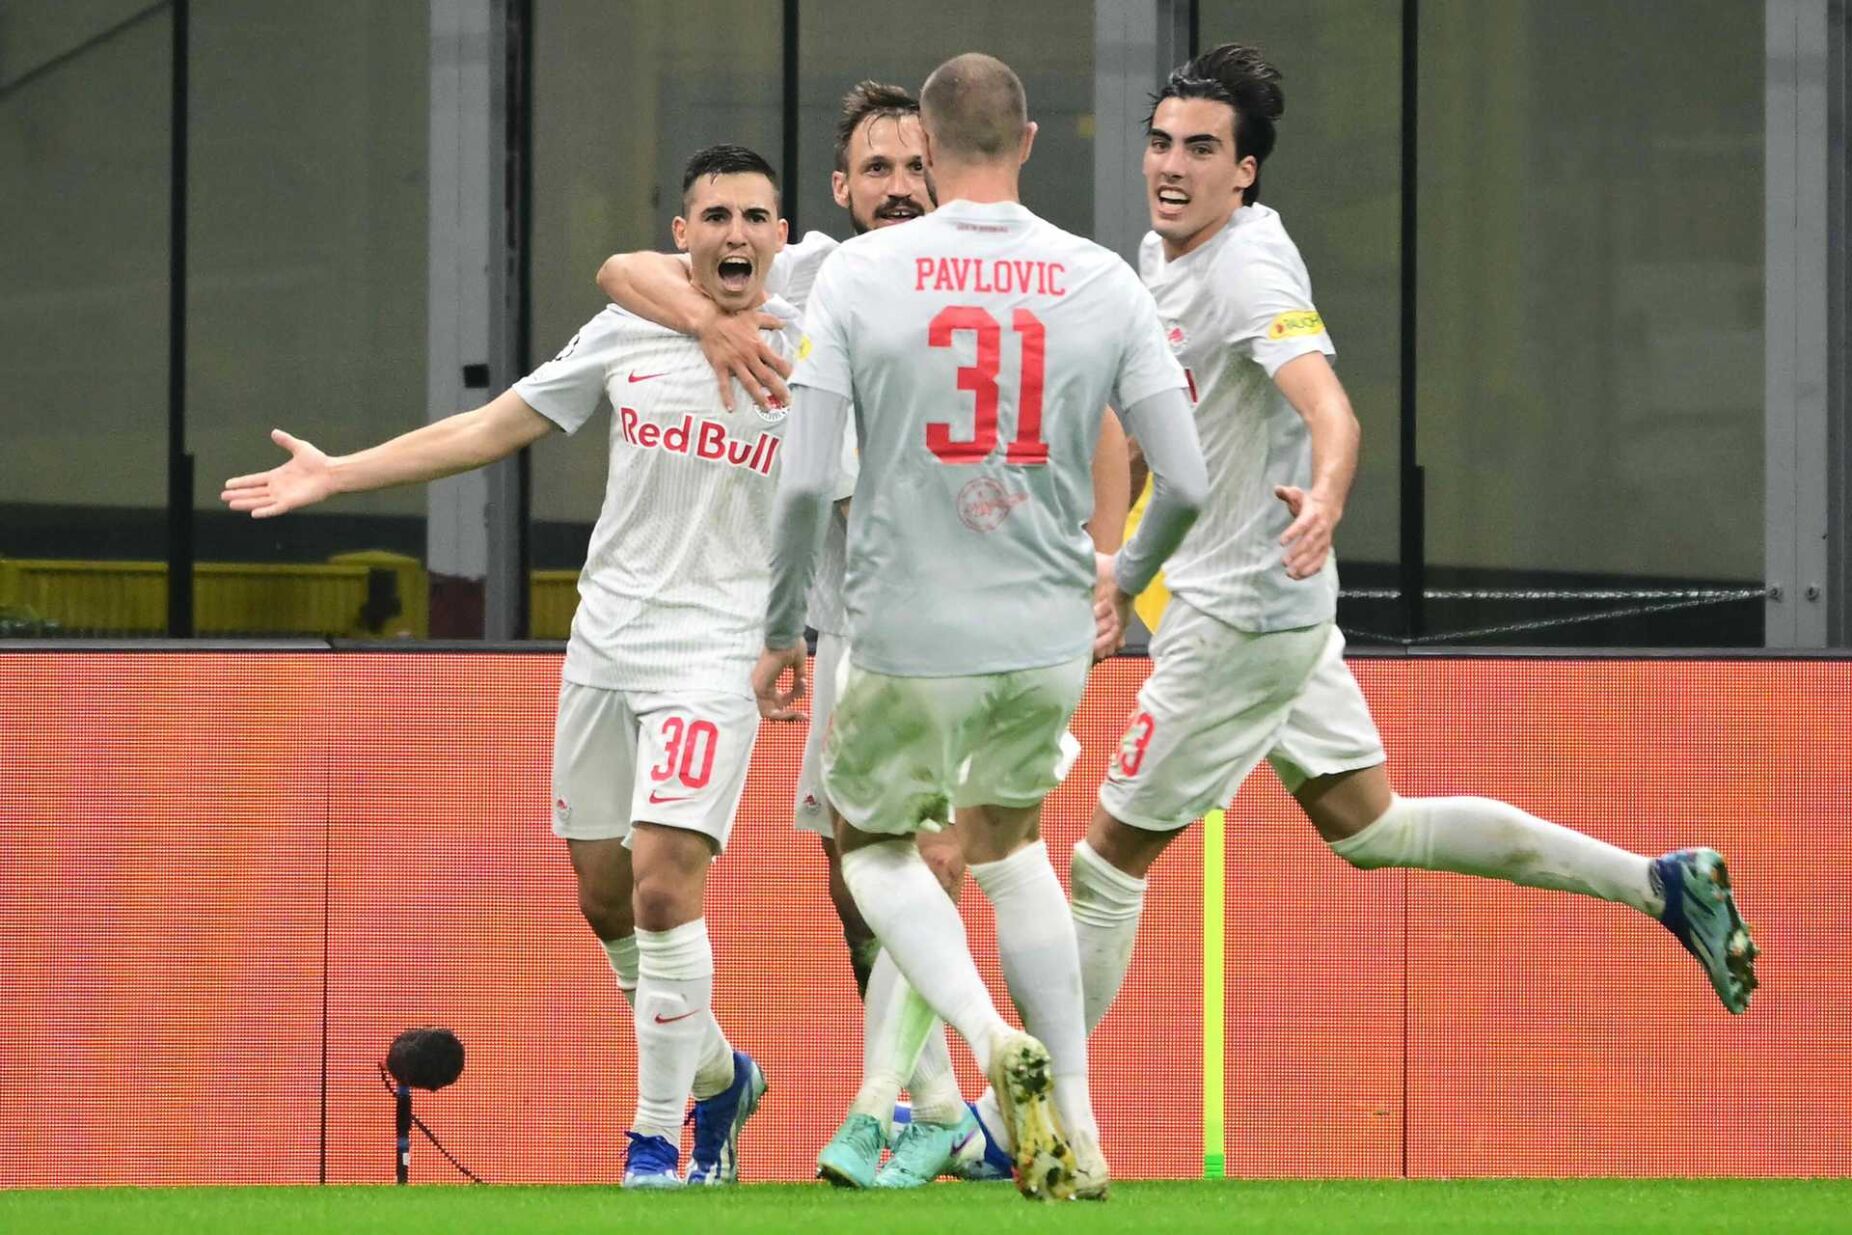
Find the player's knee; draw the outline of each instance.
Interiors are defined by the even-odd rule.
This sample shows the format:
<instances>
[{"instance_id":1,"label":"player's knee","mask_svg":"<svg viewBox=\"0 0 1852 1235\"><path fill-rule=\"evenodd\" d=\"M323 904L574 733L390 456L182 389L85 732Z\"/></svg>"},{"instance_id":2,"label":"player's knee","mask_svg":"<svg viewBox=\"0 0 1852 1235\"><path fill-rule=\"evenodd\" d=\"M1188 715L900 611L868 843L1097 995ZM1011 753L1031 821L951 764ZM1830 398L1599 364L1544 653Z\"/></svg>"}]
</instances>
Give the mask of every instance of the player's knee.
<instances>
[{"instance_id":1,"label":"player's knee","mask_svg":"<svg viewBox=\"0 0 1852 1235\"><path fill-rule=\"evenodd\" d=\"M690 888L689 881L677 878L671 872L645 877L639 873L631 900L636 925L644 930L659 931L668 930L702 916L698 883Z\"/></svg>"},{"instance_id":2,"label":"player's knee","mask_svg":"<svg viewBox=\"0 0 1852 1235\"><path fill-rule=\"evenodd\" d=\"M634 922L629 897L601 888L591 887L581 884L579 891L579 905L582 915L590 928L597 937L604 940L618 939L634 933Z\"/></svg>"},{"instance_id":3,"label":"player's knee","mask_svg":"<svg viewBox=\"0 0 1852 1235\"><path fill-rule=\"evenodd\" d=\"M1425 816L1415 805L1399 797L1392 797L1389 807L1366 825L1347 834L1327 835L1327 843L1332 852L1357 869L1366 871L1415 865L1414 856L1424 844Z\"/></svg>"}]
</instances>

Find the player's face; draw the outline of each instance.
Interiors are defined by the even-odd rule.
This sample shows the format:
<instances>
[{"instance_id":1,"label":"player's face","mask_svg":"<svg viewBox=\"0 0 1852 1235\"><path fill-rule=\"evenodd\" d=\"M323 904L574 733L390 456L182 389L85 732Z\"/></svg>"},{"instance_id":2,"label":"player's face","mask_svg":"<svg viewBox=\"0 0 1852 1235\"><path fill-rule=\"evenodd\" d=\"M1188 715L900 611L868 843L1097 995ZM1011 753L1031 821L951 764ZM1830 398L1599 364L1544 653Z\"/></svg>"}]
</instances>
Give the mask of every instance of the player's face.
<instances>
[{"instance_id":1,"label":"player's face","mask_svg":"<svg viewBox=\"0 0 1852 1235\"><path fill-rule=\"evenodd\" d=\"M853 229L857 234L919 217L933 208L934 200L924 161L924 145L920 123L916 116L895 117L876 114L865 118L852 133L847 154L848 170L831 174L835 201L850 212Z\"/></svg>"},{"instance_id":2,"label":"player's face","mask_svg":"<svg viewBox=\"0 0 1852 1235\"><path fill-rule=\"evenodd\" d=\"M1143 166L1151 224L1173 257L1188 252L1213 236L1242 204L1242 190L1253 183L1258 167L1251 157L1236 159L1234 130L1235 112L1228 104L1208 99L1166 98L1158 104L1148 131Z\"/></svg>"},{"instance_id":3,"label":"player's face","mask_svg":"<svg viewBox=\"0 0 1852 1235\"><path fill-rule=\"evenodd\" d=\"M673 230L677 248L690 254L693 280L724 310L733 311L758 305L764 299L763 286L775 254L785 246L786 221L779 217L776 191L765 176L755 173L733 173L698 178L689 190L685 215L674 219Z\"/></svg>"}]
</instances>

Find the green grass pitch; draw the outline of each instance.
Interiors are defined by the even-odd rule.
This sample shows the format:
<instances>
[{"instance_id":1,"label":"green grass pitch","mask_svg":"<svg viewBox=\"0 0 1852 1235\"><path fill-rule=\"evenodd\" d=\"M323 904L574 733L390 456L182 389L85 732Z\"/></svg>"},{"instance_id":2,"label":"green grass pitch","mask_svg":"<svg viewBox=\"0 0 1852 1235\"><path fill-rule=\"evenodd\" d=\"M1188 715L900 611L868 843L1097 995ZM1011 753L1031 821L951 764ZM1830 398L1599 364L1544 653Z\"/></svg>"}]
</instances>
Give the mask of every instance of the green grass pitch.
<instances>
[{"instance_id":1,"label":"green grass pitch","mask_svg":"<svg viewBox=\"0 0 1852 1235\"><path fill-rule=\"evenodd\" d=\"M819 1185L762 1185L676 1194L625 1194L612 1187L469 1187L465 1186L0 1190L0 1231L216 1235L220 1232L461 1233L707 1233L734 1235L852 1231L870 1235L927 1235L1151 1231L1166 1235L1238 1232L1679 1232L1852 1232L1852 1181L1608 1180L1572 1181L1456 1181L1118 1183L1108 1204L1029 1204L1007 1187L942 1185L910 1194L840 1193Z\"/></svg>"}]
</instances>

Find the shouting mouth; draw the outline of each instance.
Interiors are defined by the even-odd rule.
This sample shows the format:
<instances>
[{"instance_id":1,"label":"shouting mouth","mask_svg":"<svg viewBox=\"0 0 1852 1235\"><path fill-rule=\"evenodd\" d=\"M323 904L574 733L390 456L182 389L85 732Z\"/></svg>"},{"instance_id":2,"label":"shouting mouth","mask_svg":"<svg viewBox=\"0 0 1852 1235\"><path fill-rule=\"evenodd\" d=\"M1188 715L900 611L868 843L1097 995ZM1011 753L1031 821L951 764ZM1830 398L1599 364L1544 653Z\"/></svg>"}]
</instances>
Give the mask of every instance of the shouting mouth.
<instances>
[{"instance_id":1,"label":"shouting mouth","mask_svg":"<svg viewBox=\"0 0 1852 1235\"><path fill-rule=\"evenodd\" d=\"M1181 189L1172 185L1158 187L1154 194L1154 212L1159 218L1173 220L1180 217L1191 201L1190 196Z\"/></svg>"},{"instance_id":2,"label":"shouting mouth","mask_svg":"<svg viewBox=\"0 0 1852 1235\"><path fill-rule=\"evenodd\" d=\"M743 293L749 288L754 272L754 265L750 258L743 256L728 256L722 258L718 264L717 273L718 281L723 288L732 293Z\"/></svg>"}]
</instances>

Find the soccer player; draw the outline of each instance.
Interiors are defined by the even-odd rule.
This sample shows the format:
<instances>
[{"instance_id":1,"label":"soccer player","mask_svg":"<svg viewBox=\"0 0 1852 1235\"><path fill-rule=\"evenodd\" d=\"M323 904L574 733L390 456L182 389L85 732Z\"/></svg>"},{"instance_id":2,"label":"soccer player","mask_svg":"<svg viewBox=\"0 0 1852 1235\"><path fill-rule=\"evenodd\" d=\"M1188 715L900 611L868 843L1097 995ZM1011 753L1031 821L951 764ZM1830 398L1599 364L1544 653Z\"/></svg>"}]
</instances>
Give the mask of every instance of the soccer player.
<instances>
[{"instance_id":1,"label":"soccer player","mask_svg":"<svg viewBox=\"0 0 1852 1235\"><path fill-rule=\"evenodd\" d=\"M1072 900L1090 1028L1105 1015L1129 966L1151 865L1189 823L1228 800L1262 757L1267 758L1329 848L1358 869L1401 867L1463 873L1617 901L1659 920L1696 956L1728 1011L1746 1011L1754 987L1756 946L1737 911L1723 857L1707 848L1643 857L1482 797L1404 798L1395 794L1365 699L1342 658L1344 642L1334 623L1337 580L1330 547L1355 471L1361 431L1330 363L1334 347L1316 308L1305 268L1277 213L1259 203L1259 180L1284 106L1279 74L1251 48L1226 44L1174 71L1157 97L1143 160L1152 228L1141 248L1142 273L1189 376L1211 482L1209 503L1165 571L1173 597L1151 644L1153 668L1100 794L1087 837L1073 847ZM992 1129L1002 1117L984 1103Z\"/></svg>"},{"instance_id":2,"label":"soccer player","mask_svg":"<svg viewBox=\"0 0 1852 1235\"><path fill-rule=\"evenodd\" d=\"M864 1082L884 1087L888 1074L898 1069L911 1099L911 1120L894 1140L886 1118L857 1117L846 1124L819 1155L819 1174L844 1187L917 1187L943 1172L962 1169L986 1178L1002 1178L983 1165L984 1141L958 1089L942 1026L931 1029L917 1060L898 1058L906 1035L898 1022L925 1012L880 948L843 882L830 809L821 779L821 753L832 709L837 671L847 647L843 594L848 504L856 469L853 435L849 436L820 566L808 597L808 624L818 632L810 722L796 792L794 818L797 829L817 835L827 863L829 893L843 928L859 993L864 997ZM844 94L836 127L832 193L857 235L920 217L933 207L925 170L918 101L903 87L863 80ZM599 271L599 287L623 308L698 338L728 396L736 378L766 405L785 399L780 359L767 348L751 313L723 311L691 281L686 260L649 251L612 256ZM1114 417L1105 417L1094 460L1095 499L1088 529L1098 550L1118 549L1130 492L1123 433ZM767 285L802 310L822 264L839 245L821 231L812 231L777 255ZM921 855L955 901L966 873L955 827L919 836ZM893 1157L879 1172L881 1151L892 1141Z\"/></svg>"},{"instance_id":3,"label":"soccer player","mask_svg":"<svg viewBox=\"0 0 1852 1235\"><path fill-rule=\"evenodd\" d=\"M774 585L755 685L763 715L783 718L804 684L804 604L853 396L862 475L851 512L846 596L851 647L822 764L846 881L861 912L910 984L967 1042L1002 1096L1025 1196L1104 1196L1109 1182L1089 1096L1077 955L1059 884L1037 835L1041 801L1056 782L1061 737L1081 692L1094 647L1096 558L1081 528L1089 513L1091 459L1104 406L1110 400L1141 437L1156 487L1148 520L1117 559L1105 559L1117 621L1187 528L1206 483L1181 380L1149 298L1120 259L1035 217L1019 204L1018 178L1033 141L1020 80L1000 61L973 53L940 65L921 92L927 163L938 183L940 210L907 227L875 231L848 241L821 271L808 308L775 535ZM943 824L954 806L969 868L994 908L1004 975L1030 1034L1014 1033L996 1012L967 948L963 926L912 839ZM885 1118L898 1087L859 1094L851 1117Z\"/></svg>"},{"instance_id":4,"label":"soccer player","mask_svg":"<svg viewBox=\"0 0 1852 1235\"><path fill-rule=\"evenodd\" d=\"M292 458L269 472L229 480L221 497L234 509L265 518L343 493L428 481L504 458L555 429L578 431L607 394L615 408L606 499L592 537L564 667L554 745L552 830L567 842L583 916L599 938L634 1013L639 1073L636 1115L628 1136L624 1186L652 1188L733 1182L738 1134L766 1088L760 1068L728 1042L712 1010L713 957L702 912L708 867L724 847L742 793L759 722L749 683L768 591L772 502L785 427L783 411L730 418L722 408L700 348L680 335L610 307L586 324L558 355L484 407L451 416L356 454L334 458L278 430L271 436ZM775 173L762 157L739 146L714 146L696 153L686 166L674 235L703 291L722 307L767 314L787 350L796 336L796 311L764 292L764 281L785 238ZM681 1126L690 1092L696 1098L694 1147L686 1177L678 1173Z\"/></svg>"}]
</instances>

